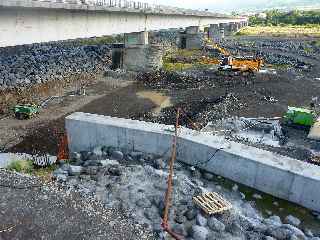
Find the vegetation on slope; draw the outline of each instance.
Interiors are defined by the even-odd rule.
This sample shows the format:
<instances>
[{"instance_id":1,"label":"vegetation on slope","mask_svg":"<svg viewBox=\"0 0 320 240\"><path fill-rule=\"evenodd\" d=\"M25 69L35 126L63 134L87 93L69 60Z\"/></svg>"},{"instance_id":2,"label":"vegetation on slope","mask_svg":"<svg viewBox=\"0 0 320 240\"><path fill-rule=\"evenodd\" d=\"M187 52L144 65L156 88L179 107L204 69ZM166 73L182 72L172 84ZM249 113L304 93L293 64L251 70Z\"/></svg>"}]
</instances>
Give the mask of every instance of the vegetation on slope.
<instances>
[{"instance_id":1,"label":"vegetation on slope","mask_svg":"<svg viewBox=\"0 0 320 240\"><path fill-rule=\"evenodd\" d=\"M299 25L316 24L320 24L320 10L316 11L317 10L311 11L302 11L296 10L288 12L282 12L278 10L273 10L265 12L265 17L264 14L260 14L253 16L250 17L249 20L250 25L261 25L268 26L289 25Z\"/></svg>"},{"instance_id":2,"label":"vegetation on slope","mask_svg":"<svg viewBox=\"0 0 320 240\"><path fill-rule=\"evenodd\" d=\"M294 25L287 25L283 26L251 26L241 29L237 34L237 35L241 35L262 36L275 36L273 37L281 36L300 37L304 36L313 37L320 37L320 25L308 25L304 26Z\"/></svg>"}]
</instances>

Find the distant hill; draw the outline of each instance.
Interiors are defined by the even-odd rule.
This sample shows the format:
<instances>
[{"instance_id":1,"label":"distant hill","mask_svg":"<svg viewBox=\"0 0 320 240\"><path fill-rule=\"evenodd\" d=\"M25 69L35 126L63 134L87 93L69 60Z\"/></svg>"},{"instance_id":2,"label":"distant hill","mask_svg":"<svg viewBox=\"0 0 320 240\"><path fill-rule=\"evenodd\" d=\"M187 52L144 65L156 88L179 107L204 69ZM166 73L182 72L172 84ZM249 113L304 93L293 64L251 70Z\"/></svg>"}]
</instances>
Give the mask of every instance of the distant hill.
<instances>
[{"instance_id":1,"label":"distant hill","mask_svg":"<svg viewBox=\"0 0 320 240\"><path fill-rule=\"evenodd\" d=\"M256 4L258 5L252 4L253 5L247 7L247 9L258 10L262 10L273 9L277 8L278 9L288 10L297 9L320 9L320 1L318 0L264 0L266 1L262 4Z\"/></svg>"}]
</instances>

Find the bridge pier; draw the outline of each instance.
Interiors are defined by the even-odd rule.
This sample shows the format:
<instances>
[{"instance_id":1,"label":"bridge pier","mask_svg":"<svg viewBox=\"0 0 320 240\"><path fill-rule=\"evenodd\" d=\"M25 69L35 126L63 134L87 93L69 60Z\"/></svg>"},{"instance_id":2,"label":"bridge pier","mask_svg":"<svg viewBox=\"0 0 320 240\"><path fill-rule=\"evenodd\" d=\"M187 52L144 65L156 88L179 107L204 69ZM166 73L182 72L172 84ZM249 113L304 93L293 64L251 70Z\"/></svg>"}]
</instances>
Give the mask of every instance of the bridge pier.
<instances>
[{"instance_id":1,"label":"bridge pier","mask_svg":"<svg viewBox=\"0 0 320 240\"><path fill-rule=\"evenodd\" d=\"M130 71L149 71L161 68L162 66L162 50L160 46L156 45L149 45L148 34L147 30L142 32L131 33L125 34L124 41L124 45L122 63L123 69Z\"/></svg>"},{"instance_id":2,"label":"bridge pier","mask_svg":"<svg viewBox=\"0 0 320 240\"><path fill-rule=\"evenodd\" d=\"M185 31L181 33L180 34L180 44L179 44L181 49L187 49L191 50L202 49L203 43L203 39L202 35L199 30L200 27L198 26L189 26L191 27L187 27Z\"/></svg>"},{"instance_id":3,"label":"bridge pier","mask_svg":"<svg viewBox=\"0 0 320 240\"><path fill-rule=\"evenodd\" d=\"M209 39L213 40L213 42L216 42L220 40L221 38L221 36L219 24L211 24L208 31L209 31Z\"/></svg>"}]
</instances>

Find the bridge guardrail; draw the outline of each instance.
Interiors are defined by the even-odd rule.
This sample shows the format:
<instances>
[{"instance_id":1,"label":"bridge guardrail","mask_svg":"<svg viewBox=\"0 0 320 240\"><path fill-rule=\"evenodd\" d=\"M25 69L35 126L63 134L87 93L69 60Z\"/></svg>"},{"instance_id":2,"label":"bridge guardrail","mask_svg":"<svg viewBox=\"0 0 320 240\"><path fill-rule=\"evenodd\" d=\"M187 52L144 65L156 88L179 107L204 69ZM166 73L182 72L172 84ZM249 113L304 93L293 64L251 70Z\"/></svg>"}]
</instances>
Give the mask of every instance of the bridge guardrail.
<instances>
[{"instance_id":1,"label":"bridge guardrail","mask_svg":"<svg viewBox=\"0 0 320 240\"><path fill-rule=\"evenodd\" d=\"M132 9L141 10L148 10L156 12L175 13L181 14L185 14L198 15L198 14L205 15L212 15L213 13L205 11L186 9L175 7L167 6L163 5L151 4L144 2L133 1L127 0L33 0L31 1L39 2L62 3L74 4L78 4L90 6L100 6L114 8ZM220 14L215 14L218 15Z\"/></svg>"}]
</instances>

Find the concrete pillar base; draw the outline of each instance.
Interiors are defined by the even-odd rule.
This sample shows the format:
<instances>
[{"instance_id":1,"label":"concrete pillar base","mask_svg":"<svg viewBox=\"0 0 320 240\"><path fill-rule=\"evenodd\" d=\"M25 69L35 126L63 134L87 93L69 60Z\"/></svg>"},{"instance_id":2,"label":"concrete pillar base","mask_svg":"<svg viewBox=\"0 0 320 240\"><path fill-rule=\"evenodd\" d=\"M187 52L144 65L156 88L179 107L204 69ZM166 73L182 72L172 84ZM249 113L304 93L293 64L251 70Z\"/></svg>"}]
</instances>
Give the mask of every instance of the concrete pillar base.
<instances>
[{"instance_id":1,"label":"concrete pillar base","mask_svg":"<svg viewBox=\"0 0 320 240\"><path fill-rule=\"evenodd\" d=\"M132 71L148 71L157 70L161 68L163 64L162 58L163 54L162 48L160 46L154 45L139 45L141 46L136 45L138 46L133 46L127 47L124 49L123 58L123 67L125 70Z\"/></svg>"}]
</instances>

